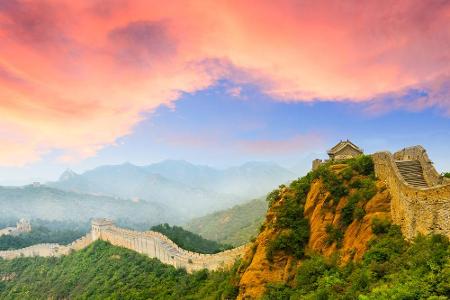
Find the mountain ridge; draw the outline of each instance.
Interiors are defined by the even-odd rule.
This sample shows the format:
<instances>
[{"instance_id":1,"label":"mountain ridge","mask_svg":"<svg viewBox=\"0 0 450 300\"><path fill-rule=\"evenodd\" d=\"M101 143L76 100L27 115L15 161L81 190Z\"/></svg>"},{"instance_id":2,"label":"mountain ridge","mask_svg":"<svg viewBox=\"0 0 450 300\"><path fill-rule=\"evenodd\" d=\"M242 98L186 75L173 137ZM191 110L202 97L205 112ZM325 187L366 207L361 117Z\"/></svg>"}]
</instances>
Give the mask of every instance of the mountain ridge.
<instances>
[{"instance_id":1,"label":"mountain ridge","mask_svg":"<svg viewBox=\"0 0 450 300\"><path fill-rule=\"evenodd\" d=\"M249 162L242 165L228 168L222 170L202 165L195 165L186 161L178 160L168 160L145 166L137 166L130 163L100 166L91 170L78 174L71 171L65 171L61 176L59 181L45 183L49 186L64 190L97 195L116 196L128 199L139 199L164 204L168 206L189 218L197 217L241 203L256 196L263 196L281 182L287 182L297 177L291 172L274 163L260 162Z\"/></svg>"}]
</instances>

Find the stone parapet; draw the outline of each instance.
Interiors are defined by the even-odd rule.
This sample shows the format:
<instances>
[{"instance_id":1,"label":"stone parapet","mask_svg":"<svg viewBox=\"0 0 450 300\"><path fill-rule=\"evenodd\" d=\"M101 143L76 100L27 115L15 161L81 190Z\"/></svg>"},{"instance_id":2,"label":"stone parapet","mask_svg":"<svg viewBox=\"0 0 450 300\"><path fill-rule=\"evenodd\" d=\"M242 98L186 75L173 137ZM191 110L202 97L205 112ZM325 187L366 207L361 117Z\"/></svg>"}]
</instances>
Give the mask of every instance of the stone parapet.
<instances>
[{"instance_id":1,"label":"stone parapet","mask_svg":"<svg viewBox=\"0 0 450 300\"><path fill-rule=\"evenodd\" d=\"M392 219L394 223L400 225L404 236L408 239L412 239L418 234L438 233L450 237L450 184L446 183L442 180L436 180L436 172L430 163L427 171L425 168L428 158L425 151L422 147L414 147L404 149L398 152L393 155L389 152L380 152L372 155L374 161L376 176L385 182L389 188L391 196L391 209ZM418 160L423 164L424 173L432 183L432 187L426 188L415 188L407 184L401 175L395 163L395 160L406 160Z\"/></svg>"},{"instance_id":2,"label":"stone parapet","mask_svg":"<svg viewBox=\"0 0 450 300\"><path fill-rule=\"evenodd\" d=\"M123 247L146 255L153 258L157 258L164 263L179 267L185 268L189 272L206 268L210 270L215 270L222 267L227 267L233 264L238 257L244 254L246 250L246 246L242 246L234 249L228 250L215 254L202 254L189 251L181 248L161 233L152 231L140 232L111 226L104 229L100 234L100 239L107 241L114 245Z\"/></svg>"},{"instance_id":3,"label":"stone parapet","mask_svg":"<svg viewBox=\"0 0 450 300\"><path fill-rule=\"evenodd\" d=\"M33 257L37 256L48 257L56 257L70 253L70 247L64 246L57 244L38 244L24 248L15 250L0 251L0 257L4 259L12 259L22 257Z\"/></svg>"}]
</instances>

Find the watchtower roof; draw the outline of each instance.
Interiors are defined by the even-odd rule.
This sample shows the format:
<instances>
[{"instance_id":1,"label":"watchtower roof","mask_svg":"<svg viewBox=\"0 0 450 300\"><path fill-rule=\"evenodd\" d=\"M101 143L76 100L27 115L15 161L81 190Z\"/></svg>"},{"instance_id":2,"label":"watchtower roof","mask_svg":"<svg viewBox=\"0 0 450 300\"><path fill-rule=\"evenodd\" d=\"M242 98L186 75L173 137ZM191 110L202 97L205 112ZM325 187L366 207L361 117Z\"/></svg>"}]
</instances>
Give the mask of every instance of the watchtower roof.
<instances>
[{"instance_id":1,"label":"watchtower roof","mask_svg":"<svg viewBox=\"0 0 450 300\"><path fill-rule=\"evenodd\" d=\"M341 141L327 152L330 156L331 155L338 153L341 150L347 146L349 146L358 151L362 153L363 153L363 150L347 139L346 141Z\"/></svg>"}]
</instances>

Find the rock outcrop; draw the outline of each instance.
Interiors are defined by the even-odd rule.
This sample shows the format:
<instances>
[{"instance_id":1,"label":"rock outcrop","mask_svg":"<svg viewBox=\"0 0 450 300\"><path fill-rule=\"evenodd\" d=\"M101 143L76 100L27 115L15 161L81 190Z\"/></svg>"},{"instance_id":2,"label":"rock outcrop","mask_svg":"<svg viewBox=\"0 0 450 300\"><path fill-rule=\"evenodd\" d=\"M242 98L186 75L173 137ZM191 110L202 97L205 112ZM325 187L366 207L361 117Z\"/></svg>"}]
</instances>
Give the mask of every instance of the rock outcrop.
<instances>
[{"instance_id":1,"label":"rock outcrop","mask_svg":"<svg viewBox=\"0 0 450 300\"><path fill-rule=\"evenodd\" d=\"M365 215L360 219L356 219L344 229L341 242L330 242L328 237L327 226L339 227L341 223L341 211L348 201L348 197L343 197L336 203L330 206L329 201L330 194L321 180L315 180L311 184L304 207L304 216L308 219L310 226L310 235L308 244L305 251L311 255L316 253L330 257L334 255L339 255L343 263L348 261L361 259L367 249L368 243L374 236L372 232L372 220L375 218L379 219L390 220L390 195L383 181L377 181L376 185L378 192L366 202L361 204L361 208L365 211ZM283 188L281 192L280 200L269 209L263 228L253 244L244 257L241 269L241 279L239 283L239 294L238 299L257 299L263 295L267 284L274 284L278 283L289 284L293 283L296 267L301 265L301 261L282 252L275 255L272 262L267 259L267 252L269 245L276 237L276 232L271 225L274 219L279 218L275 212L277 205L282 205L291 192L289 188ZM331 166L332 171L338 174L344 170L346 166L345 164Z\"/></svg>"}]
</instances>

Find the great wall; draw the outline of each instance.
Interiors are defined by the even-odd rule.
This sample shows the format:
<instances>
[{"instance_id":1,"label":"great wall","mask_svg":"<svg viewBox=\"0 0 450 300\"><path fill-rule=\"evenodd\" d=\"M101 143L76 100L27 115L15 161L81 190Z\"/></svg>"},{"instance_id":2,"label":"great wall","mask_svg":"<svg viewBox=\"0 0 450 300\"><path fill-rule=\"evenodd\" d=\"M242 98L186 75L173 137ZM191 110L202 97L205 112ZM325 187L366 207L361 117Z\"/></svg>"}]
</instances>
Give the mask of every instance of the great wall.
<instances>
[{"instance_id":1,"label":"great wall","mask_svg":"<svg viewBox=\"0 0 450 300\"><path fill-rule=\"evenodd\" d=\"M66 246L57 244L40 244L17 250L0 251L0 257L6 259L12 259L20 257L31 257L36 256L51 257L56 257L69 254L73 251L81 250L97 240L109 241L112 245L126 248L159 260L164 263L172 265L178 268L184 268L189 272L206 268L210 270L215 270L222 267L227 267L233 264L237 258L245 253L246 249L246 245L214 254L203 254L191 252L183 249L178 246L164 235L158 232L150 231L140 232L116 227L111 220L103 219L96 219L92 221L91 232L81 238Z\"/></svg>"},{"instance_id":2,"label":"great wall","mask_svg":"<svg viewBox=\"0 0 450 300\"><path fill-rule=\"evenodd\" d=\"M391 214L393 222L401 227L404 237L412 240L417 234L438 233L450 237L450 179L442 177L434 168L424 148L419 146L403 149L393 154L389 152L378 152L372 155L374 163L376 176L385 182L391 194ZM205 268L211 270L232 265L237 258L243 255L249 246L247 245L215 254L199 254L182 249L165 236L160 233L152 231L141 232L115 227L112 221L105 219L97 219L92 222L91 232L85 236L66 246L55 244L42 244L16 250L0 251L0 258L9 259L20 257L43 256L57 256L66 255L74 251L81 250L97 240L107 241L114 245L130 249L179 268L184 268L189 272ZM313 166L319 165L323 161L314 160ZM348 148L339 149L348 156ZM359 147L356 154L360 154Z\"/></svg>"},{"instance_id":3,"label":"great wall","mask_svg":"<svg viewBox=\"0 0 450 300\"><path fill-rule=\"evenodd\" d=\"M393 154L386 152L379 152L372 155L374 161L376 176L387 183L391 196L391 215L393 222L401 227L404 236L408 239L414 238L417 234L438 233L450 237L450 180L440 175L435 169L425 150L422 146L417 146L406 148Z\"/></svg>"}]
</instances>

